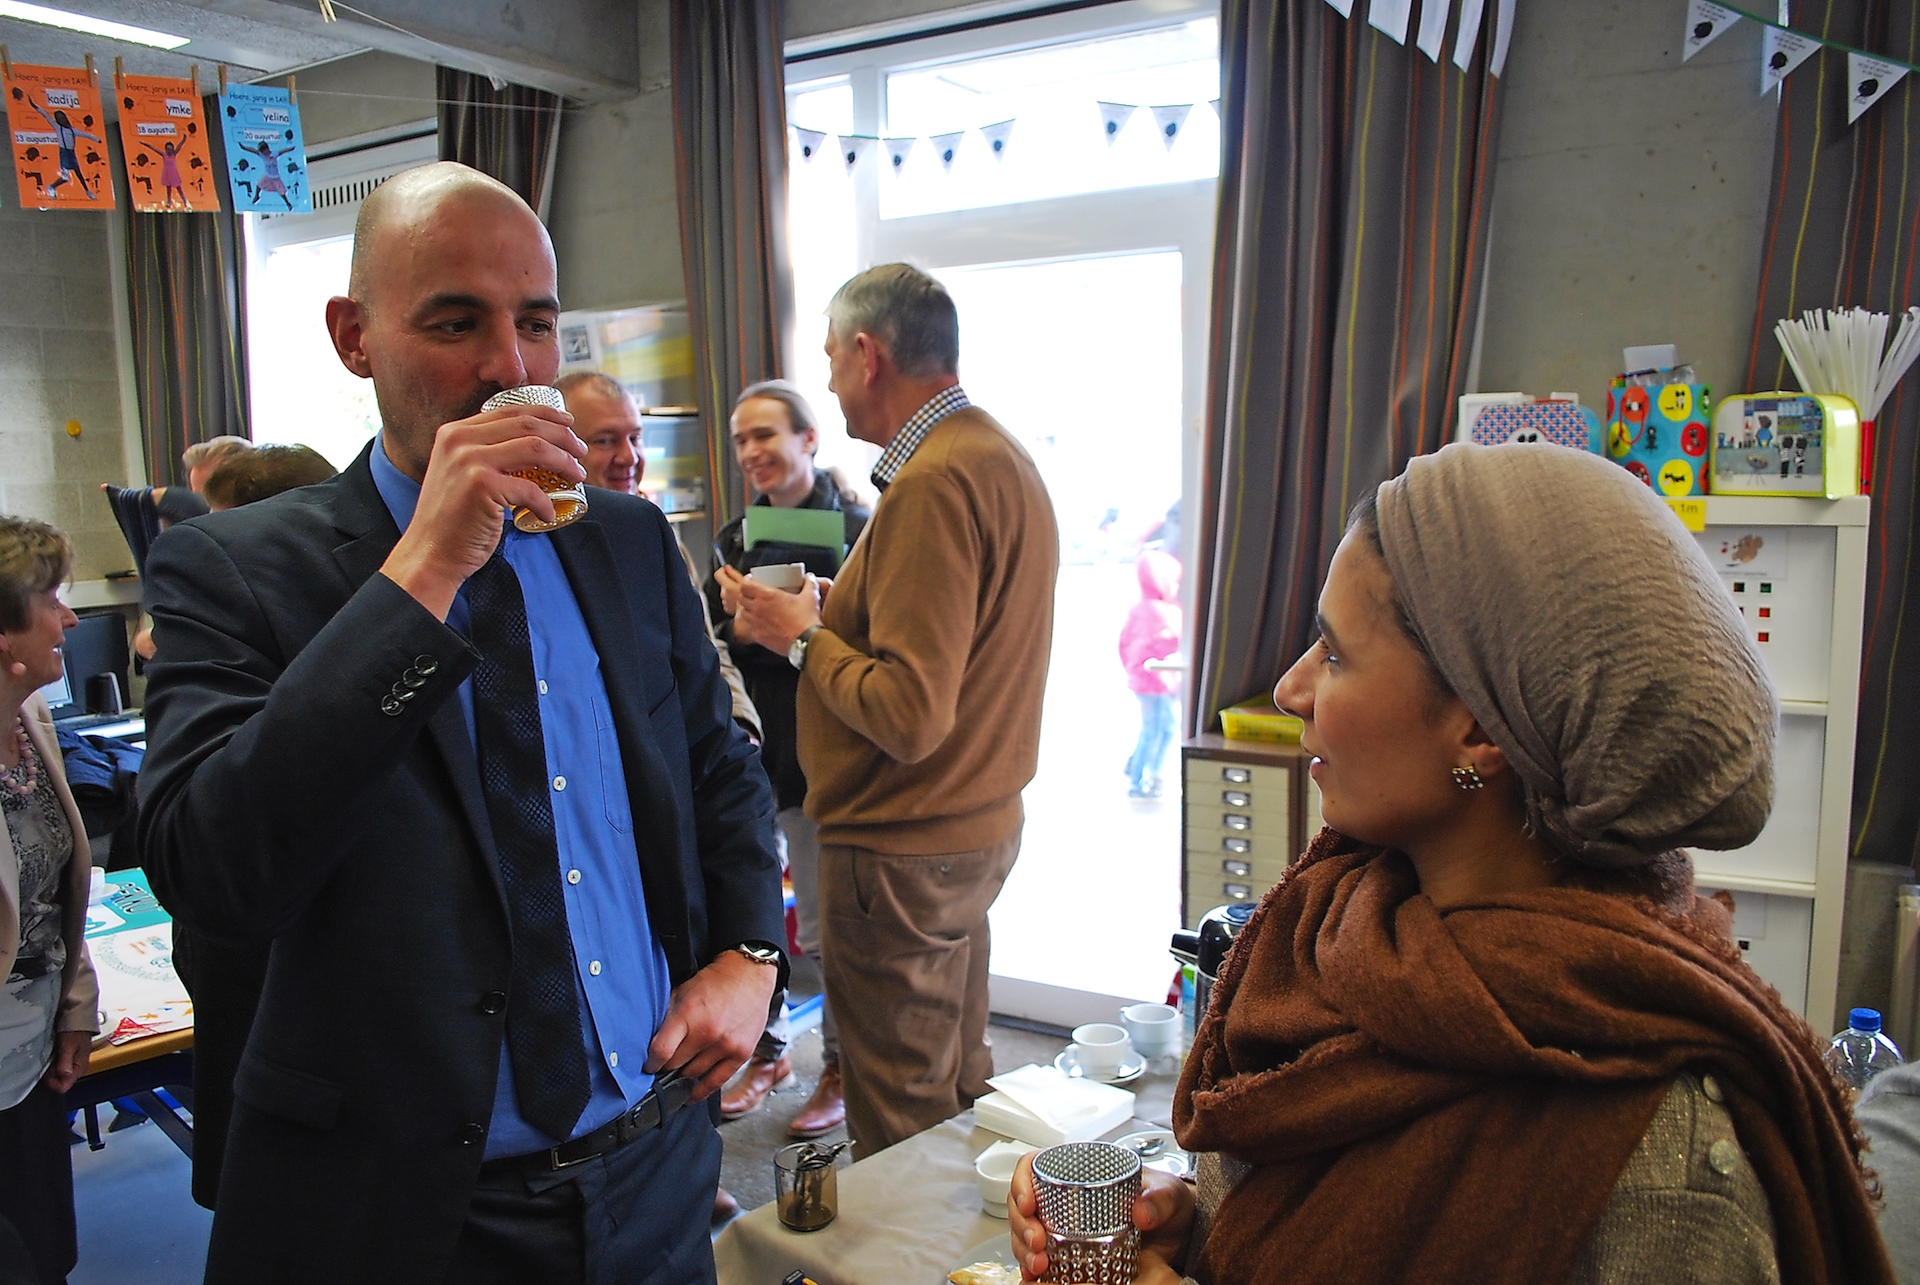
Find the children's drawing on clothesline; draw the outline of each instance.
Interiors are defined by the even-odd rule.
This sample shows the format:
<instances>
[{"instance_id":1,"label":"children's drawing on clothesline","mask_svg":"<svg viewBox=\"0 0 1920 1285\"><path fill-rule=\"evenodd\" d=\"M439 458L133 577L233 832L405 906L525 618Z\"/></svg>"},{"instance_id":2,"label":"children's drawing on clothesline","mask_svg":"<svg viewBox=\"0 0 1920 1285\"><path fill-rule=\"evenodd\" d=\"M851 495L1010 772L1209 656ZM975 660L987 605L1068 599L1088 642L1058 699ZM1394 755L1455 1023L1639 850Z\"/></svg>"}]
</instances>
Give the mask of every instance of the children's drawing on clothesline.
<instances>
[{"instance_id":1,"label":"children's drawing on clothesline","mask_svg":"<svg viewBox=\"0 0 1920 1285\"><path fill-rule=\"evenodd\" d=\"M114 197L101 130L102 112L99 93L86 70L14 64L6 81L7 115L21 202L25 208L113 208Z\"/></svg>"},{"instance_id":2,"label":"children's drawing on clothesline","mask_svg":"<svg viewBox=\"0 0 1920 1285\"><path fill-rule=\"evenodd\" d=\"M235 84L219 97L230 184L237 210L272 213L307 212L312 208L298 109L287 90Z\"/></svg>"},{"instance_id":3,"label":"children's drawing on clothesline","mask_svg":"<svg viewBox=\"0 0 1920 1285\"><path fill-rule=\"evenodd\" d=\"M221 207L213 170L201 100L191 79L128 75L120 78L119 89L121 138L133 208L145 212L218 211Z\"/></svg>"}]
</instances>

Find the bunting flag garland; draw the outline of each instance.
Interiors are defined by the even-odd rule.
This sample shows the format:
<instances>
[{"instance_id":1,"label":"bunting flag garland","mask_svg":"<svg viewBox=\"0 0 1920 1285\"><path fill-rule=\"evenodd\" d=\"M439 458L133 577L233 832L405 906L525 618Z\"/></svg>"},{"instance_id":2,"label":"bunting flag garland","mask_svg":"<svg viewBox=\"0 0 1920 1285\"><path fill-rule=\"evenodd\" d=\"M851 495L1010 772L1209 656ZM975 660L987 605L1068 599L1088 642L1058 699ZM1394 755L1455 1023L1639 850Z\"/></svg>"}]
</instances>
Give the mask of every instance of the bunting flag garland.
<instances>
[{"instance_id":1,"label":"bunting flag garland","mask_svg":"<svg viewBox=\"0 0 1920 1285\"><path fill-rule=\"evenodd\" d=\"M950 173L965 131L958 131L944 134L932 136L930 140L945 172Z\"/></svg>"},{"instance_id":2,"label":"bunting flag garland","mask_svg":"<svg viewBox=\"0 0 1920 1285\"><path fill-rule=\"evenodd\" d=\"M287 90L254 85L230 85L218 98L234 206L241 211L275 213L310 212L312 208L298 108Z\"/></svg>"},{"instance_id":3,"label":"bunting flag garland","mask_svg":"<svg viewBox=\"0 0 1920 1285\"><path fill-rule=\"evenodd\" d=\"M1171 151L1180 129L1191 110L1191 104L1183 105L1155 106L1150 109L1166 149Z\"/></svg>"},{"instance_id":4,"label":"bunting flag garland","mask_svg":"<svg viewBox=\"0 0 1920 1285\"><path fill-rule=\"evenodd\" d=\"M1411 14L1412 0L1369 0L1368 25L1377 29L1398 44L1404 45Z\"/></svg>"},{"instance_id":5,"label":"bunting flag garland","mask_svg":"<svg viewBox=\"0 0 1920 1285\"><path fill-rule=\"evenodd\" d=\"M828 136L822 132L795 128L800 146L802 161L810 161L821 150Z\"/></svg>"},{"instance_id":6,"label":"bunting flag garland","mask_svg":"<svg viewBox=\"0 0 1920 1285\"><path fill-rule=\"evenodd\" d=\"M1740 20L1740 15L1710 0L1690 0L1688 13L1686 34L1682 54L1682 62L1689 60L1725 31Z\"/></svg>"},{"instance_id":7,"label":"bunting flag garland","mask_svg":"<svg viewBox=\"0 0 1920 1285\"><path fill-rule=\"evenodd\" d=\"M872 147L877 140L871 137L842 135L838 137L837 141L842 158L849 173L853 171L859 161Z\"/></svg>"},{"instance_id":8,"label":"bunting flag garland","mask_svg":"<svg viewBox=\"0 0 1920 1285\"><path fill-rule=\"evenodd\" d=\"M1789 28L1790 0L1778 0L1774 18L1738 5L1689 0L1683 50L1683 62L1740 19L1749 18L1762 24L1761 93L1781 87L1783 81L1822 47L1846 53L1848 57L1848 120L1851 125L1918 66Z\"/></svg>"},{"instance_id":9,"label":"bunting flag garland","mask_svg":"<svg viewBox=\"0 0 1920 1285\"><path fill-rule=\"evenodd\" d=\"M980 127L980 131L997 162L1004 158L1015 123L1010 119Z\"/></svg>"},{"instance_id":10,"label":"bunting flag garland","mask_svg":"<svg viewBox=\"0 0 1920 1285\"><path fill-rule=\"evenodd\" d=\"M1432 62L1438 63L1444 45L1445 29L1451 6L1451 0L1422 0L1422 5L1417 47Z\"/></svg>"},{"instance_id":11,"label":"bunting flag garland","mask_svg":"<svg viewBox=\"0 0 1920 1285\"><path fill-rule=\"evenodd\" d=\"M1328 0L1329 4L1338 12L1343 19L1350 19L1354 0Z\"/></svg>"},{"instance_id":12,"label":"bunting flag garland","mask_svg":"<svg viewBox=\"0 0 1920 1285\"><path fill-rule=\"evenodd\" d=\"M1773 89L1821 47L1821 41L1781 27L1769 26L1765 29L1762 45L1761 94Z\"/></svg>"},{"instance_id":13,"label":"bunting flag garland","mask_svg":"<svg viewBox=\"0 0 1920 1285\"><path fill-rule=\"evenodd\" d=\"M119 125L130 194L135 209L144 212L216 211L221 209L198 88L190 79L126 75L118 77Z\"/></svg>"},{"instance_id":14,"label":"bunting flag garland","mask_svg":"<svg viewBox=\"0 0 1920 1285\"><path fill-rule=\"evenodd\" d=\"M109 172L100 93L87 70L10 63L6 77L7 116L21 205L31 209L115 209L115 197Z\"/></svg>"},{"instance_id":15,"label":"bunting flag garland","mask_svg":"<svg viewBox=\"0 0 1920 1285\"><path fill-rule=\"evenodd\" d=\"M1849 118L1850 125L1899 82L1910 71L1906 65L1853 52L1848 52Z\"/></svg>"},{"instance_id":16,"label":"bunting flag garland","mask_svg":"<svg viewBox=\"0 0 1920 1285\"><path fill-rule=\"evenodd\" d=\"M1461 15L1458 28L1453 62L1458 69L1464 72L1470 67L1483 17L1484 0L1462 0Z\"/></svg>"},{"instance_id":17,"label":"bunting flag garland","mask_svg":"<svg viewBox=\"0 0 1920 1285\"><path fill-rule=\"evenodd\" d=\"M918 140L914 138L890 138L885 141L892 169L898 173Z\"/></svg>"},{"instance_id":18,"label":"bunting flag garland","mask_svg":"<svg viewBox=\"0 0 1920 1285\"><path fill-rule=\"evenodd\" d=\"M1102 101L1097 104L1102 119L1104 135L1109 146L1113 144L1120 132L1138 109L1138 105L1114 103Z\"/></svg>"}]
</instances>

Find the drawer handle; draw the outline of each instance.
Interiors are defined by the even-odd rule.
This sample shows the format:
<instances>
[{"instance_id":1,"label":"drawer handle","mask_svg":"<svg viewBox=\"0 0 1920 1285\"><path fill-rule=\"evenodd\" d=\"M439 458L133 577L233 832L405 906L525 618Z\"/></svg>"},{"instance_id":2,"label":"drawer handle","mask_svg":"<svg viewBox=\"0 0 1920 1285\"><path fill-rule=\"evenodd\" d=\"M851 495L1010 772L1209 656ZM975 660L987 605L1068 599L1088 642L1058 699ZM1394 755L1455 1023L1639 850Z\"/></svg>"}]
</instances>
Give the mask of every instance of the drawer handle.
<instances>
[{"instance_id":1,"label":"drawer handle","mask_svg":"<svg viewBox=\"0 0 1920 1285\"><path fill-rule=\"evenodd\" d=\"M1236 784L1246 784L1251 782L1251 769L1243 767L1229 767L1222 768L1222 779L1226 782Z\"/></svg>"},{"instance_id":2,"label":"drawer handle","mask_svg":"<svg viewBox=\"0 0 1920 1285\"><path fill-rule=\"evenodd\" d=\"M1222 883L1222 894L1233 900L1245 900L1250 898L1253 891L1250 885L1239 883Z\"/></svg>"},{"instance_id":3,"label":"drawer handle","mask_svg":"<svg viewBox=\"0 0 1920 1285\"><path fill-rule=\"evenodd\" d=\"M1251 843L1249 839L1230 836L1222 838L1222 847L1226 851L1242 855L1251 854Z\"/></svg>"},{"instance_id":4,"label":"drawer handle","mask_svg":"<svg viewBox=\"0 0 1920 1285\"><path fill-rule=\"evenodd\" d=\"M1239 878L1251 878L1251 867L1250 862L1225 858L1222 863L1223 874Z\"/></svg>"},{"instance_id":5,"label":"drawer handle","mask_svg":"<svg viewBox=\"0 0 1920 1285\"><path fill-rule=\"evenodd\" d=\"M1240 791L1228 790L1222 793L1222 801L1225 805L1235 807L1251 807L1251 797L1249 793Z\"/></svg>"},{"instance_id":6,"label":"drawer handle","mask_svg":"<svg viewBox=\"0 0 1920 1285\"><path fill-rule=\"evenodd\" d=\"M1243 831L1249 830L1251 825L1251 819L1248 815L1229 813L1223 815L1222 821L1224 828Z\"/></svg>"}]
</instances>

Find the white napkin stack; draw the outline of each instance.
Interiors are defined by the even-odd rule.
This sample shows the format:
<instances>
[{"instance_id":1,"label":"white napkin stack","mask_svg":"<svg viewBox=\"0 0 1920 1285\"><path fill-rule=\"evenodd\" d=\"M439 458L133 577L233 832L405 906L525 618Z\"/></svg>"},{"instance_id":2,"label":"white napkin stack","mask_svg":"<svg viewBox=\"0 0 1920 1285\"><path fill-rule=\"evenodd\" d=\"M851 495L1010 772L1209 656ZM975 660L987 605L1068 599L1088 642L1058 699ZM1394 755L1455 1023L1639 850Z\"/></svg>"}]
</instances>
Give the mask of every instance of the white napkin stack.
<instances>
[{"instance_id":1,"label":"white napkin stack","mask_svg":"<svg viewBox=\"0 0 1920 1285\"><path fill-rule=\"evenodd\" d=\"M1068 1076L1052 1065L1030 1064L987 1081L996 1091L975 1101L974 1110L977 1125L1038 1147L1094 1140L1133 1117L1135 1096L1126 1090Z\"/></svg>"}]
</instances>

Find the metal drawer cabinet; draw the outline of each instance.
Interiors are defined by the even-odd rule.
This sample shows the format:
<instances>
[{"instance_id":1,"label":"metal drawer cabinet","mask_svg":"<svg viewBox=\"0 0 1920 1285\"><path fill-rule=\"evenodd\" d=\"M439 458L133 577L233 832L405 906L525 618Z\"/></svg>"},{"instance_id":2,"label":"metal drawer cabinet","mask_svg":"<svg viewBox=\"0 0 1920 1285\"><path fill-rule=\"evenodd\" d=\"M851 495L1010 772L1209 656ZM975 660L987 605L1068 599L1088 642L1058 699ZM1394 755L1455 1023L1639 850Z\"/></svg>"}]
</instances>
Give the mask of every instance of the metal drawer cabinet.
<instances>
[{"instance_id":1,"label":"metal drawer cabinet","mask_svg":"<svg viewBox=\"0 0 1920 1285\"><path fill-rule=\"evenodd\" d=\"M1308 803L1317 804L1317 793L1309 800L1308 757L1295 745L1231 741L1212 733L1182 744L1184 833L1182 871L1183 920L1190 928L1210 908L1238 900L1258 900L1305 847Z\"/></svg>"}]
</instances>

